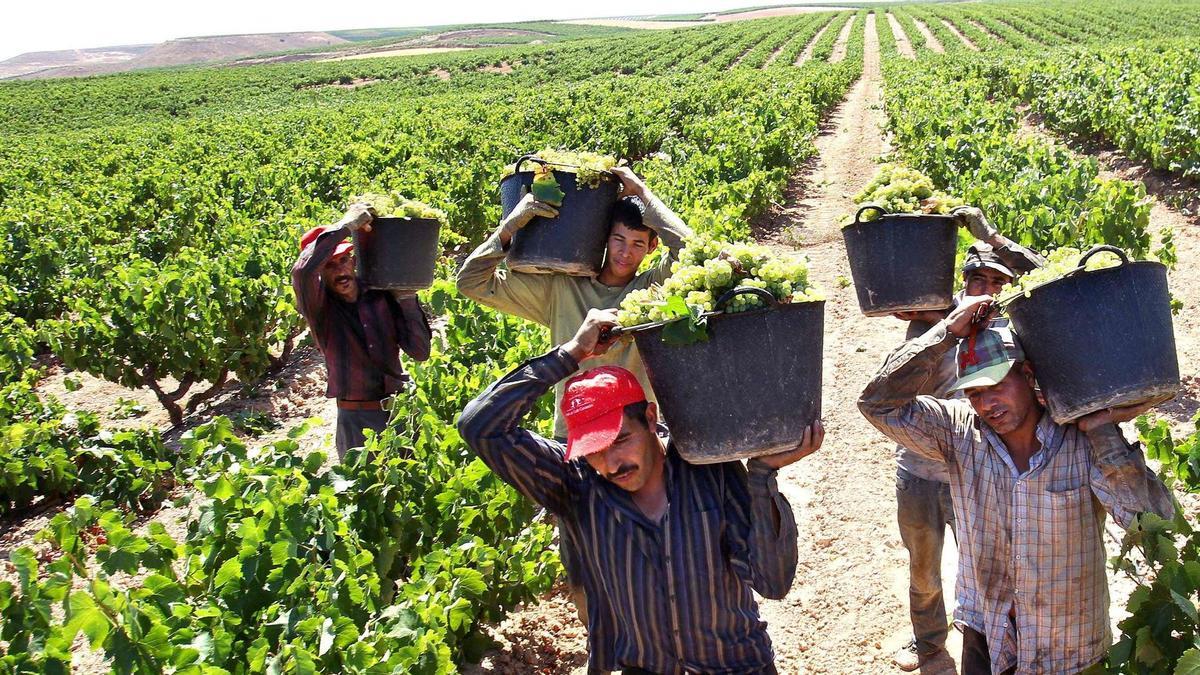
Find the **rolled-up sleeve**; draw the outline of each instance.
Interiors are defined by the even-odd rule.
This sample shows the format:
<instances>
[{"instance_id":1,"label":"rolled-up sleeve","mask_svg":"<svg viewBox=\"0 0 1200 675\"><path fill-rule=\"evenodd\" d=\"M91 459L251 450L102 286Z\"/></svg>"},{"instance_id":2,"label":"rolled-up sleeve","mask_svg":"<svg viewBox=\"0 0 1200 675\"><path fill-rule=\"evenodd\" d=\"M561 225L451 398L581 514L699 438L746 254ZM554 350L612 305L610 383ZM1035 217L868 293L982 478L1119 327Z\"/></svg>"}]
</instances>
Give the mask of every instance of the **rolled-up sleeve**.
<instances>
[{"instance_id":1,"label":"rolled-up sleeve","mask_svg":"<svg viewBox=\"0 0 1200 675\"><path fill-rule=\"evenodd\" d=\"M1156 474L1147 467L1140 445L1130 445L1115 424L1106 424L1095 428L1086 434L1090 447L1091 462L1090 481L1093 492L1116 522L1123 528L1128 528L1139 513L1152 512L1167 520L1174 516L1174 502L1170 491Z\"/></svg>"},{"instance_id":2,"label":"rolled-up sleeve","mask_svg":"<svg viewBox=\"0 0 1200 675\"><path fill-rule=\"evenodd\" d=\"M725 541L735 573L763 597L777 599L786 596L793 582L798 560L797 538L798 532L792 509L787 499L780 493L776 481L776 471L763 463L751 459L744 468L740 462L732 462L727 465L725 504L728 523Z\"/></svg>"},{"instance_id":3,"label":"rolled-up sleeve","mask_svg":"<svg viewBox=\"0 0 1200 675\"><path fill-rule=\"evenodd\" d=\"M479 246L464 262L457 274L456 284L460 293L471 299L505 313L521 317L540 324L548 326L551 320L551 299L555 275L522 273L500 268L507 254L495 232Z\"/></svg>"},{"instance_id":4,"label":"rolled-up sleeve","mask_svg":"<svg viewBox=\"0 0 1200 675\"><path fill-rule=\"evenodd\" d=\"M864 390L859 401L859 409L866 419L881 432L904 447L931 459L945 461L953 450L955 434L967 423L966 402L948 401L920 394L929 390L941 371L947 355L956 343L956 338L946 330L945 322L940 322L918 337L904 343L891 354Z\"/></svg>"}]
</instances>

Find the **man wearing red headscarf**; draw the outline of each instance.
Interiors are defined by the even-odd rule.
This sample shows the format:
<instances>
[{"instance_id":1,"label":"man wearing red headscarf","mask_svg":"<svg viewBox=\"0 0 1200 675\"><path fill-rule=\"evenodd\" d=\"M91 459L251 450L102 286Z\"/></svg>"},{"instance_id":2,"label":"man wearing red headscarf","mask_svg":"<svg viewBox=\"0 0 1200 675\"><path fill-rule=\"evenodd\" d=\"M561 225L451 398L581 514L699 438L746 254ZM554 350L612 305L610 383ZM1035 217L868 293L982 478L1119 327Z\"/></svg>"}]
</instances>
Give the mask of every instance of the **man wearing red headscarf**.
<instances>
[{"instance_id":1,"label":"man wearing red headscarf","mask_svg":"<svg viewBox=\"0 0 1200 675\"><path fill-rule=\"evenodd\" d=\"M311 228L301 239L299 257L292 269L292 281L299 311L305 317L317 345L324 355L328 375L327 396L337 399L338 410L336 444L339 458L343 458L347 449L364 445L364 429L381 432L389 422L391 400L407 379L399 359L400 349L419 362L429 358L431 334L427 316L412 292L386 291L362 288L356 274L353 244L346 240L355 230L369 231L373 214L366 205L354 204L337 224Z\"/></svg>"}]
</instances>

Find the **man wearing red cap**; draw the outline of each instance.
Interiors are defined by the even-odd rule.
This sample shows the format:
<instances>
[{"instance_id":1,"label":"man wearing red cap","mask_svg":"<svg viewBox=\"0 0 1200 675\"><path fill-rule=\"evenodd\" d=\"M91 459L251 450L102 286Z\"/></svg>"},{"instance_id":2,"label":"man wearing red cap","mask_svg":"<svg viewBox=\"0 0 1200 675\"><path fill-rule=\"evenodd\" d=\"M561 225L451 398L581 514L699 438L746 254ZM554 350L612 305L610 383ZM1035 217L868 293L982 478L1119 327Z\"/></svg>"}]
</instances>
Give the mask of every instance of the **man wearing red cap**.
<instances>
[{"instance_id":1,"label":"man wearing red cap","mask_svg":"<svg viewBox=\"0 0 1200 675\"><path fill-rule=\"evenodd\" d=\"M429 358L431 333L426 314L413 293L407 293L362 289L356 275L352 243L345 240L356 230L369 230L372 216L368 205L354 204L337 224L315 227L305 233L300 242L301 253L292 270L292 281L299 311L305 317L317 345L325 357L328 379L327 396L337 399L338 412L336 446L340 459L350 447L362 446L365 441L364 429L382 431L390 420L390 398L399 391L406 379L399 357L400 349L418 361Z\"/></svg>"},{"instance_id":2,"label":"man wearing red cap","mask_svg":"<svg viewBox=\"0 0 1200 675\"><path fill-rule=\"evenodd\" d=\"M519 367L488 388L466 407L457 425L465 442L504 480L557 516L562 536L574 546L587 599L590 671L619 669L626 673L776 673L771 643L752 591L769 598L783 598L791 587L797 563L797 531L791 508L776 486L776 471L818 450L825 434L819 422L813 424L796 450L751 460L702 465L687 463L655 433L658 412L633 374L617 365L587 370L566 383L561 408L567 427L566 445L519 427L520 421L556 383L577 372L584 360L604 354L611 345L600 338L603 330L616 325L615 311L591 310L574 337L558 348Z\"/></svg>"},{"instance_id":3,"label":"man wearing red cap","mask_svg":"<svg viewBox=\"0 0 1200 675\"><path fill-rule=\"evenodd\" d=\"M501 267L514 236L535 217L554 218L559 214L553 206L536 200L532 193L526 194L493 234L465 260L457 276L457 288L465 296L503 312L525 318L549 327L551 344L563 344L575 334L590 309L617 308L630 292L662 283L670 274L670 268L693 232L629 167L615 167L609 171L621 181L623 198L614 206L602 270L596 278L553 274L518 273ZM638 379L652 402L654 395L635 344L623 341L584 368L615 364L631 371ZM576 579L578 566L569 541L562 541L560 550L572 598L582 618L587 612L586 597ZM560 440L566 436L566 426L558 404L563 392L561 384L555 388L555 437ZM643 260L656 250L661 240L669 248L656 265L639 273Z\"/></svg>"}]
</instances>

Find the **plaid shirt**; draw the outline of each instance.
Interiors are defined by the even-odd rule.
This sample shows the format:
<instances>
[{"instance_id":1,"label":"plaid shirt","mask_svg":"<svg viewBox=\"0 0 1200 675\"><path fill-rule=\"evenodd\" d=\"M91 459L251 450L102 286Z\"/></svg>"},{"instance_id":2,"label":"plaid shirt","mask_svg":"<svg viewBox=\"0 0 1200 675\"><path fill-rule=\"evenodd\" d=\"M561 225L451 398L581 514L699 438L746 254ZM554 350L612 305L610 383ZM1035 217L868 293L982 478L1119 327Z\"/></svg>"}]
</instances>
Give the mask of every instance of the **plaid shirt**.
<instances>
[{"instance_id":1,"label":"plaid shirt","mask_svg":"<svg viewBox=\"0 0 1200 675\"><path fill-rule=\"evenodd\" d=\"M327 396L351 401L373 401L382 399L400 390L405 377L399 356L400 348L419 362L429 358L431 334L427 316L415 297L397 300L387 291L361 289L357 303L347 303L327 288L320 278L320 268L332 255L335 249L351 232L343 227L324 232L302 251L292 270L292 283L299 311L305 318L317 344L325 358L327 369Z\"/></svg>"},{"instance_id":2,"label":"plaid shirt","mask_svg":"<svg viewBox=\"0 0 1200 675\"><path fill-rule=\"evenodd\" d=\"M777 489L774 470L752 459L745 468L741 461L693 466L668 449L664 473L670 507L661 522L650 521L635 505L630 494L598 475L585 461L564 462L564 445L518 427L520 420L555 383L579 370L574 359L559 348L518 368L488 388L465 409L458 423L463 439L501 478L560 518L561 535L570 537L580 558L589 611L588 632L590 666L604 670L638 667L657 673L759 673L773 668L773 650L751 589L769 598L783 598L791 586L797 563L797 531L790 506Z\"/></svg>"},{"instance_id":3,"label":"plaid shirt","mask_svg":"<svg viewBox=\"0 0 1200 675\"><path fill-rule=\"evenodd\" d=\"M1140 448L1130 448L1115 425L1105 425L1085 435L1074 425L1057 425L1045 414L1035 431L1042 445L1025 473L1018 472L1001 438L979 418L966 400L950 401L916 395L923 382L935 372L956 341L943 322L894 351L864 391L858 405L868 420L888 437L931 458L945 460L949 470L960 551L956 593L959 605L954 618L986 635L994 674L1016 666L1019 673L1075 673L1102 660L1111 642L1108 615L1109 604L1102 533L1105 510L1124 528L1138 513L1149 511L1168 518L1174 513L1170 492L1146 466Z\"/></svg>"}]
</instances>

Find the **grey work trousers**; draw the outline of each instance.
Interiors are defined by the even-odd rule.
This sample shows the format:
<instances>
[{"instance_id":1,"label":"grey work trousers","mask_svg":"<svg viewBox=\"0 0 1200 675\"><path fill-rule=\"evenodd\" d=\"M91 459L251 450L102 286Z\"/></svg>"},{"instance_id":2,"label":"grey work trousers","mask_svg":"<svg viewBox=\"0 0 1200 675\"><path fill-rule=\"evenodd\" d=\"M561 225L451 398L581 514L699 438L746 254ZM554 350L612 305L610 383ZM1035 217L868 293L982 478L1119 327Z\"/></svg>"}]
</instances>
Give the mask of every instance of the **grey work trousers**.
<instances>
[{"instance_id":1,"label":"grey work trousers","mask_svg":"<svg viewBox=\"0 0 1200 675\"><path fill-rule=\"evenodd\" d=\"M910 614L918 655L929 655L945 648L949 627L942 589L941 561L946 525L950 525L953 533L954 519L949 484L922 479L898 467L896 481L897 517L901 538L909 554L910 586L909 592Z\"/></svg>"},{"instance_id":2,"label":"grey work trousers","mask_svg":"<svg viewBox=\"0 0 1200 675\"><path fill-rule=\"evenodd\" d=\"M344 460L347 451L351 448L364 446L365 442L364 429L370 429L378 433L387 427L390 417L390 410L351 410L338 408L335 442L339 460Z\"/></svg>"}]
</instances>

